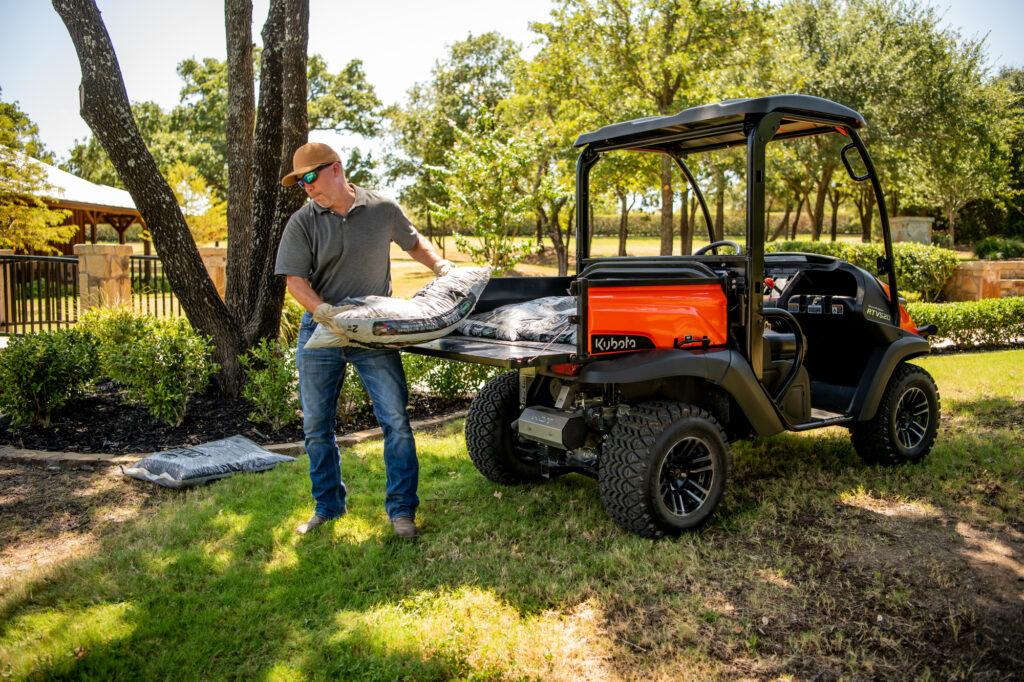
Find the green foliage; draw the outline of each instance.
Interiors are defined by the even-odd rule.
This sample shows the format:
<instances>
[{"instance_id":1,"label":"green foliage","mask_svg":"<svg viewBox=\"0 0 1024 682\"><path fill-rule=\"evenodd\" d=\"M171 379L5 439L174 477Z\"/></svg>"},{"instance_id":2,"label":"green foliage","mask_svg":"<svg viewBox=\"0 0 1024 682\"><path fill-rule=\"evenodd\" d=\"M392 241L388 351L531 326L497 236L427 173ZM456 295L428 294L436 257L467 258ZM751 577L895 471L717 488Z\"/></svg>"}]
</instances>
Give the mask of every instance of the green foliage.
<instances>
[{"instance_id":1,"label":"green foliage","mask_svg":"<svg viewBox=\"0 0 1024 682\"><path fill-rule=\"evenodd\" d=\"M51 162L52 158L38 137L38 128L15 103L0 102L0 248L31 249L44 253L56 250L49 244L65 242L72 237L77 229L76 225L61 225L70 214L67 210L50 210L41 198L54 193L55 188L48 184L45 168L36 161Z\"/></svg>"},{"instance_id":2,"label":"green foliage","mask_svg":"<svg viewBox=\"0 0 1024 682\"><path fill-rule=\"evenodd\" d=\"M979 258L987 260L1003 260L1024 257L1024 241L1016 239L991 236L981 240L974 245L974 252Z\"/></svg>"},{"instance_id":3,"label":"green foliage","mask_svg":"<svg viewBox=\"0 0 1024 682\"><path fill-rule=\"evenodd\" d=\"M926 300L935 300L955 270L959 261L955 253L943 248L908 242L897 242L893 248L898 287L901 293L916 293ZM797 241L793 242L775 242L766 245L766 252L797 252L821 254L841 258L870 272L875 274L877 259L885 253L881 244L854 244L843 242L818 242Z\"/></svg>"},{"instance_id":4,"label":"green foliage","mask_svg":"<svg viewBox=\"0 0 1024 682\"><path fill-rule=\"evenodd\" d=\"M1019 343L1024 335L1024 296L976 301L947 303L909 303L907 309L917 326L935 324L938 328L937 337L950 340L956 347L971 348L978 346L1002 346Z\"/></svg>"},{"instance_id":5,"label":"green foliage","mask_svg":"<svg viewBox=\"0 0 1024 682\"><path fill-rule=\"evenodd\" d=\"M88 332L72 329L13 337L5 348L0 351L0 411L10 415L14 424L38 424L48 428L52 416L71 401L81 396L92 382L98 371L97 346L95 338Z\"/></svg>"},{"instance_id":6,"label":"green foliage","mask_svg":"<svg viewBox=\"0 0 1024 682\"><path fill-rule=\"evenodd\" d=\"M473 395L485 382L503 371L486 365L456 362L410 353L402 356L408 384L431 395L446 398L458 398Z\"/></svg>"},{"instance_id":7,"label":"green foliage","mask_svg":"<svg viewBox=\"0 0 1024 682\"><path fill-rule=\"evenodd\" d=\"M98 369L101 374L126 386L133 372L126 351L155 330L156 320L153 316L140 314L127 307L118 308L94 309L85 312L81 317L77 327L89 332L96 338L98 346Z\"/></svg>"},{"instance_id":8,"label":"green foliage","mask_svg":"<svg viewBox=\"0 0 1024 682\"><path fill-rule=\"evenodd\" d=\"M246 354L239 358L246 371L246 381L241 394L256 406L256 410L248 417L253 420L261 420L270 424L274 431L299 420L299 406L297 376L294 352L281 341L264 338Z\"/></svg>"},{"instance_id":9,"label":"green foliage","mask_svg":"<svg viewBox=\"0 0 1024 682\"><path fill-rule=\"evenodd\" d=\"M432 215L440 221L452 221L472 236L456 233L455 240L459 250L469 254L473 262L490 264L498 271L508 270L536 248L531 244L517 244L518 227L533 211L533 200L524 190L530 186L526 171L531 167L533 150L529 142L518 135L509 136L490 115L483 115L472 131L456 131L459 143L446 157L449 168L439 171L443 179L442 189L448 200L447 206L432 202Z\"/></svg>"},{"instance_id":10,"label":"green foliage","mask_svg":"<svg viewBox=\"0 0 1024 682\"><path fill-rule=\"evenodd\" d=\"M368 411L371 405L370 398L357 373L351 365L346 368L346 373L339 396L338 407L338 415L340 419L345 419L349 416Z\"/></svg>"},{"instance_id":11,"label":"green foliage","mask_svg":"<svg viewBox=\"0 0 1024 682\"><path fill-rule=\"evenodd\" d=\"M213 348L207 340L197 333L184 318L158 320L126 309L116 309L108 311L95 311L83 316L83 326L94 331L99 340L99 355L102 371L108 376L123 385L127 398L145 406L154 417L178 426L184 418L188 397L206 387L210 377L220 368L208 358Z\"/></svg>"},{"instance_id":12,"label":"green foliage","mask_svg":"<svg viewBox=\"0 0 1024 682\"><path fill-rule=\"evenodd\" d=\"M290 294L286 294L283 305L279 331L279 336L286 345L292 347L296 346L302 316L306 311Z\"/></svg>"}]
</instances>

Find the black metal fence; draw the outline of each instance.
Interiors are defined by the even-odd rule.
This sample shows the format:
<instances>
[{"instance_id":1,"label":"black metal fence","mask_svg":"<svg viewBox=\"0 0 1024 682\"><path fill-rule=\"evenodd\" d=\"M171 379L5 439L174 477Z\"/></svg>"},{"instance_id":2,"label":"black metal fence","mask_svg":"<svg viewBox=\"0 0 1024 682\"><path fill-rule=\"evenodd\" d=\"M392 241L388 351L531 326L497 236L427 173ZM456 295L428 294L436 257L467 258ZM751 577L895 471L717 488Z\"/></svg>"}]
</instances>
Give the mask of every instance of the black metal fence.
<instances>
[{"instance_id":1,"label":"black metal fence","mask_svg":"<svg viewBox=\"0 0 1024 682\"><path fill-rule=\"evenodd\" d=\"M55 257L12 255L0 255L0 286L2 290L0 312L0 334L23 334L52 330L73 325L78 320L78 257Z\"/></svg>"},{"instance_id":2,"label":"black metal fence","mask_svg":"<svg viewBox=\"0 0 1024 682\"><path fill-rule=\"evenodd\" d=\"M77 256L34 256L2 254L0 258L0 335L28 334L70 327L78 321L80 293L79 288L79 261ZM172 291L158 256L130 256L130 275L133 310L159 317L183 315L179 301Z\"/></svg>"},{"instance_id":3,"label":"black metal fence","mask_svg":"<svg viewBox=\"0 0 1024 682\"><path fill-rule=\"evenodd\" d=\"M139 312L159 317L176 316L183 314L180 303L171 290L170 284L165 274L163 265L158 256L148 255L134 255L130 257L131 283L133 308Z\"/></svg>"}]
</instances>

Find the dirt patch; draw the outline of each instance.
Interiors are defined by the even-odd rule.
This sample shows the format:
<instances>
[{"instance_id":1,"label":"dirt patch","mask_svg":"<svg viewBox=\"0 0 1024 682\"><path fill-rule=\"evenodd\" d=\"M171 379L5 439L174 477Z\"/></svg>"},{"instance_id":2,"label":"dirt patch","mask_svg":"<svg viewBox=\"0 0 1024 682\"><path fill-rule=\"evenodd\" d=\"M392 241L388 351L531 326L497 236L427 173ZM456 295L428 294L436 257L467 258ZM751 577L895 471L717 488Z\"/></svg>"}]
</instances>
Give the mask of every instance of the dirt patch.
<instances>
[{"instance_id":1,"label":"dirt patch","mask_svg":"<svg viewBox=\"0 0 1024 682\"><path fill-rule=\"evenodd\" d=\"M0 586L19 572L38 569L57 562L84 555L94 550L94 541L109 526L136 518L140 512L152 506L170 492L152 485L142 485L125 480L117 469L93 468L52 471L40 468L0 463L0 516L5 520L0 526Z\"/></svg>"}]
</instances>

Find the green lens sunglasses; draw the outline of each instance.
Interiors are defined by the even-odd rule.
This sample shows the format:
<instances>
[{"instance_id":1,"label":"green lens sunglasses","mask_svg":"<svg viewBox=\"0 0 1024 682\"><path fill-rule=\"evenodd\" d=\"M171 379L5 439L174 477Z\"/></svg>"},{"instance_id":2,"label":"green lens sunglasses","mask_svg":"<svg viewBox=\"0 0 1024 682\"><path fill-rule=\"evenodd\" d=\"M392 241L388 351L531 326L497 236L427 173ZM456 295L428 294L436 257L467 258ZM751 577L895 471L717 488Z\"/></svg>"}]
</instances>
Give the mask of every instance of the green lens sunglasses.
<instances>
[{"instance_id":1,"label":"green lens sunglasses","mask_svg":"<svg viewBox=\"0 0 1024 682\"><path fill-rule=\"evenodd\" d=\"M333 162L329 162L318 167L302 175L297 181L300 186L304 188L306 184L310 184L316 181L317 178L320 171L333 165Z\"/></svg>"}]
</instances>

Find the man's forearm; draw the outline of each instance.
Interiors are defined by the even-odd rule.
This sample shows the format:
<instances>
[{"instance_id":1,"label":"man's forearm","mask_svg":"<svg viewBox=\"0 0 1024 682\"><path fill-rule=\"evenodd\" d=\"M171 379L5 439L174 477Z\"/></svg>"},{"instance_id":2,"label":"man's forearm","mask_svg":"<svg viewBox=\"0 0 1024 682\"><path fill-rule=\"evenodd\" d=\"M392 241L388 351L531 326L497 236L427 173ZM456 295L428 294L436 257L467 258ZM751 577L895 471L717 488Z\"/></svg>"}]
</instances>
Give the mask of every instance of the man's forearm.
<instances>
[{"instance_id":1,"label":"man's forearm","mask_svg":"<svg viewBox=\"0 0 1024 682\"><path fill-rule=\"evenodd\" d=\"M286 276L286 283L289 292L306 310L312 313L324 302L314 291L309 283L308 279L296 276Z\"/></svg>"},{"instance_id":2,"label":"man's forearm","mask_svg":"<svg viewBox=\"0 0 1024 682\"><path fill-rule=\"evenodd\" d=\"M436 273L437 264L443 260L431 242L420 234L419 240L415 246L407 252L412 258L425 266L432 271Z\"/></svg>"}]
</instances>

